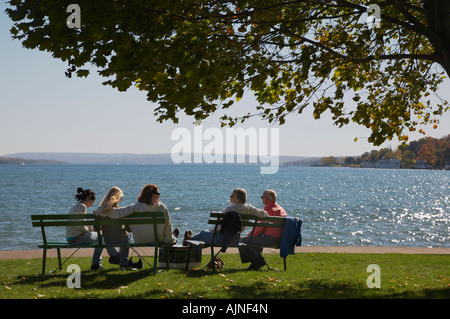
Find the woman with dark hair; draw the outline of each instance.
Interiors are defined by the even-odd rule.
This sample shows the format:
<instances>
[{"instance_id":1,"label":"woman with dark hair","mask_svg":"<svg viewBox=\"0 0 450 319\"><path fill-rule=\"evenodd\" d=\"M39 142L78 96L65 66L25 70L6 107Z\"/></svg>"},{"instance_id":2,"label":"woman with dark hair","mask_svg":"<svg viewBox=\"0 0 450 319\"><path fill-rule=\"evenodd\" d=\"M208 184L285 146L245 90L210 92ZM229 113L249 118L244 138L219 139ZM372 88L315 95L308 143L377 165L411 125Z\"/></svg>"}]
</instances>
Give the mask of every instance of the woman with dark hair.
<instances>
[{"instance_id":1,"label":"woman with dark hair","mask_svg":"<svg viewBox=\"0 0 450 319\"><path fill-rule=\"evenodd\" d=\"M165 219L165 223L157 225L158 233L160 237L159 240L169 244L176 244L176 237L173 233L172 229L172 225L167 207L163 203L159 201L160 197L160 194L158 186L153 184L149 184L144 186L138 198L138 202L134 204L121 208L117 207L100 207L94 211L94 214L109 217L115 219L123 218L136 212L156 212L160 211L164 212ZM153 225L138 224L136 225L130 225L135 243L146 243L155 241L155 237Z\"/></svg>"},{"instance_id":2,"label":"woman with dark hair","mask_svg":"<svg viewBox=\"0 0 450 319\"><path fill-rule=\"evenodd\" d=\"M66 238L70 245L87 244L98 242L98 233L94 231L91 226L66 226ZM71 214L86 214L88 208L92 207L96 199L96 194L90 189L85 190L82 188L78 188L75 197L77 201L70 209L68 213ZM103 248L95 248L92 259L91 270L96 270L104 268L101 266L102 259L101 255ZM119 256L119 254L114 247L107 247L107 251L110 256Z\"/></svg>"}]
</instances>

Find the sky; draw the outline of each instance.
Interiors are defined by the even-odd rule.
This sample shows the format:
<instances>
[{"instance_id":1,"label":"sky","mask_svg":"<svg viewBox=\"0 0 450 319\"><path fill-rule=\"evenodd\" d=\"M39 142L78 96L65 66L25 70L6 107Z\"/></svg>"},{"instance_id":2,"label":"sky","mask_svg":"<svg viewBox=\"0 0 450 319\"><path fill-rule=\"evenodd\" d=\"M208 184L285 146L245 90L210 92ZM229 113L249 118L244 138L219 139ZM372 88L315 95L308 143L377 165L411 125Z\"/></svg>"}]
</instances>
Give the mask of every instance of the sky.
<instances>
[{"instance_id":1,"label":"sky","mask_svg":"<svg viewBox=\"0 0 450 319\"><path fill-rule=\"evenodd\" d=\"M180 112L178 125L171 122L159 123L153 113L157 105L146 100L146 94L133 87L125 92L100 84L105 80L93 72L86 78L67 78L64 73L68 67L66 63L53 58L49 52L25 49L18 40L13 40L9 32L12 22L4 12L6 6L3 1L0 5L0 156L10 154L24 152L70 152L93 153L125 153L146 154L169 153L178 142L170 138L176 128L185 128L194 134L194 119ZM317 121L313 118L311 108L298 115L288 116L285 125L273 125L259 118L253 118L237 126L246 129L252 128L259 132L262 128L279 129L279 155L318 157L327 156L356 156L381 147L390 147L394 150L399 144L397 140L389 141L377 148L366 141L371 132L366 128L352 123L342 128L334 126L329 112ZM430 125L424 128L428 136L440 138L450 133L450 111L440 118L439 129L432 129ZM255 110L256 103L251 93L247 92L242 100L226 112L245 114L250 110ZM220 117L225 113L221 111L211 116L202 122L203 133L207 128L220 128ZM439 92L441 97L450 100L450 81L446 79ZM409 134L410 141L423 138L422 133Z\"/></svg>"}]
</instances>

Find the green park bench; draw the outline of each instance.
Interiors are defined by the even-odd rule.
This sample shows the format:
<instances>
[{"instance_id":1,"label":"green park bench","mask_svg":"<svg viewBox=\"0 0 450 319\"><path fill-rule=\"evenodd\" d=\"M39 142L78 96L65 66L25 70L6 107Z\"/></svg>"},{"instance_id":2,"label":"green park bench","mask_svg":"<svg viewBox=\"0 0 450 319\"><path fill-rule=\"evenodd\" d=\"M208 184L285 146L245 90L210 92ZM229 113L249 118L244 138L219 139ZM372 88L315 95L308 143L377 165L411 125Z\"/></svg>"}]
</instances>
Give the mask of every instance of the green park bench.
<instances>
[{"instance_id":1,"label":"green park bench","mask_svg":"<svg viewBox=\"0 0 450 319\"><path fill-rule=\"evenodd\" d=\"M215 270L214 261L215 256L214 247L222 247L222 244L215 244L214 240L216 233L220 231L218 226L224 224L224 218L227 213L215 212L211 212L209 217L208 224L215 225L210 243L206 242L193 240L186 240L190 248L186 264L186 269L188 269L189 263L189 257L192 249L199 248L204 248L211 247L211 259L209 263L212 264L212 269ZM284 217L258 217L248 214L240 214L242 226L251 227L252 229L251 237L252 238L256 227L273 228L283 228L285 224L286 218ZM230 243L227 247L241 247L245 246L259 248L270 248L279 249L281 246L264 246L252 244L251 239L248 244L241 243ZM285 272L287 268L286 261L286 257L283 257L284 268Z\"/></svg>"},{"instance_id":2,"label":"green park bench","mask_svg":"<svg viewBox=\"0 0 450 319\"><path fill-rule=\"evenodd\" d=\"M53 214L31 215L32 223L33 227L40 227L42 235L43 244L37 246L43 249L42 271L42 275L45 275L47 252L48 249L57 249L58 263L58 268L62 271L61 249L75 249L77 250L64 261L65 262L77 251L82 248L113 247L122 247L127 246L133 249L135 247L154 247L154 254L153 271L155 274L157 270L158 254L158 248L165 248L167 252L171 244L163 243L158 234L157 225L165 223L164 212L143 212L141 213L134 213L124 218L118 219L112 219L107 217L99 216L92 214ZM85 226L91 226L99 233L103 225L153 225L155 242L145 243L133 243L133 242L121 244L106 244L103 240L102 236L98 236L98 242L84 245L70 244L67 242L56 242L48 241L46 230L50 227ZM169 261L166 261L166 268L169 269Z\"/></svg>"}]
</instances>

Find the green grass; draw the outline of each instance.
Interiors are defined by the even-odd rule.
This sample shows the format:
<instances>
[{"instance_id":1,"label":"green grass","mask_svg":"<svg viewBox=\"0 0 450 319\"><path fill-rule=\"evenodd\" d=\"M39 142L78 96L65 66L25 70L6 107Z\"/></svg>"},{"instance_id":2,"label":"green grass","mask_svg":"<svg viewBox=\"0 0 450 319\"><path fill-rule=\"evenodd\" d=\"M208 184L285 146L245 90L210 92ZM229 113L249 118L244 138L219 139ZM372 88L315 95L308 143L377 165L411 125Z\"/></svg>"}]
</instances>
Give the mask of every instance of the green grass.
<instances>
[{"instance_id":1,"label":"green grass","mask_svg":"<svg viewBox=\"0 0 450 319\"><path fill-rule=\"evenodd\" d=\"M0 299L53 299L57 298L70 299L133 298L168 299L243 299L250 298L254 299L327 298L349 299L358 298L450 298L450 255L368 254L299 253L288 257L288 271L263 269L259 271L245 271L246 265L241 264L238 255L226 254L221 256L225 263L225 268L219 272L192 270L186 272L182 270L161 270L154 276L150 267L144 263L144 269L137 271L123 271L105 261L105 269L97 272L90 271L90 258L72 258L63 267L77 263L81 268L81 288L68 288L66 282L70 273L63 271L44 276L40 276L41 266L41 259L0 260ZM366 283L369 274L366 267L371 264L379 265L381 272L381 288L368 288ZM271 267L282 268L282 260L277 254L265 254L266 259ZM56 259L48 259L48 270L57 268ZM204 254L203 264L208 260Z\"/></svg>"}]
</instances>

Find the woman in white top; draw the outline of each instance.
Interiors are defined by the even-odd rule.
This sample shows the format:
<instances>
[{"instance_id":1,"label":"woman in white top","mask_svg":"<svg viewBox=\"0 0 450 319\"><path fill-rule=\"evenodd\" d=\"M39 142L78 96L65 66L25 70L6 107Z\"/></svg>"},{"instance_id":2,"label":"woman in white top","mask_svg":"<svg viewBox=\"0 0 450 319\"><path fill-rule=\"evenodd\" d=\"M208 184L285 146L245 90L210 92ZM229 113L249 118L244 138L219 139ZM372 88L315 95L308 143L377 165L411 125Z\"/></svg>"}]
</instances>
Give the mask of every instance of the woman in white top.
<instances>
[{"instance_id":1,"label":"woman in white top","mask_svg":"<svg viewBox=\"0 0 450 319\"><path fill-rule=\"evenodd\" d=\"M115 219L123 218L136 212L151 212L164 211L165 223L157 225L158 234L160 238L164 243L175 244L176 242L176 238L173 234L172 225L167 207L163 203L159 201L160 195L158 186L153 184L149 184L144 186L138 198L138 202L134 204L121 208L115 207L100 207L93 213L95 214L109 217ZM130 225L134 240L135 243L143 243L154 242L155 240L153 225L139 225Z\"/></svg>"},{"instance_id":2,"label":"woman in white top","mask_svg":"<svg viewBox=\"0 0 450 319\"><path fill-rule=\"evenodd\" d=\"M92 226L66 226L66 239L70 245L75 245L79 244L81 245L93 243L98 243L98 233L93 230ZM85 190L82 188L78 188L75 197L78 202L71 207L68 213L71 214L86 214L88 209L93 205L96 199L95 193L91 190ZM101 266L102 260L102 248L95 248L92 259L91 270L96 270L104 268ZM114 247L107 247L107 251L110 256L119 256L119 254Z\"/></svg>"}]
</instances>

